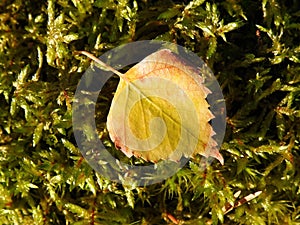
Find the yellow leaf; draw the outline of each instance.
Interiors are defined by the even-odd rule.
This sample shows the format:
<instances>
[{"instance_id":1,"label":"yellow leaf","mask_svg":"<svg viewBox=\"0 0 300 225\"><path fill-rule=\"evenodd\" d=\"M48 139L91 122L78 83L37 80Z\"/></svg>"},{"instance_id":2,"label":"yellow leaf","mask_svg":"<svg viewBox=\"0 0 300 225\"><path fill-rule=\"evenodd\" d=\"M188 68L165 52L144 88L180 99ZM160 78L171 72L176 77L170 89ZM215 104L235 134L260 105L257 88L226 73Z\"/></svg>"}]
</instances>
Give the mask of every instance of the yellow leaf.
<instances>
[{"instance_id":1,"label":"yellow leaf","mask_svg":"<svg viewBox=\"0 0 300 225\"><path fill-rule=\"evenodd\" d=\"M214 132L209 122L214 117L209 108L206 98L211 91L204 86L204 78L200 76L201 70L191 66L177 55L166 49L151 54L129 70L124 75L120 76L120 82L111 105L107 121L107 127L112 141L129 157L133 156L140 157L148 161L155 162L165 159L179 161L182 156L191 157L200 154L207 157L211 156L217 159L223 164L223 158L216 147L217 145L213 138Z\"/></svg>"}]
</instances>

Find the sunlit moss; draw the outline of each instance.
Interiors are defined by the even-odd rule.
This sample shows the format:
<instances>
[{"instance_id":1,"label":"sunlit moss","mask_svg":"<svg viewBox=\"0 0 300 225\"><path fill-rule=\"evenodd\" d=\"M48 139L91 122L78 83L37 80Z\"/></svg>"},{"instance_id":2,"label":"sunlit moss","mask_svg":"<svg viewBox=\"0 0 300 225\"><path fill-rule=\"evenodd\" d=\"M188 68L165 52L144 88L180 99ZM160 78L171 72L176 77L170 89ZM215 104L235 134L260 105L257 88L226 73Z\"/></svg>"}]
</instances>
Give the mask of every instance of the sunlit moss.
<instances>
[{"instance_id":1,"label":"sunlit moss","mask_svg":"<svg viewBox=\"0 0 300 225\"><path fill-rule=\"evenodd\" d=\"M181 224L299 224L299 188L300 92L299 5L298 1L270 0L255 1L241 0L206 1L202 0L185 1L167 0L154 1L74 0L22 1L18 0L0 1L0 220L2 224L166 224L177 222ZM72 129L72 100L78 81L90 62L84 57L73 54L77 50L86 50L98 56L121 44L144 39L155 39L175 42L193 51L203 58L216 75L225 96L227 108L227 130L221 153L225 159L224 167L215 162L204 170L196 158L175 175L164 182L146 187L123 187L96 174L83 158L77 148ZM97 118L102 140L114 154L118 154L109 140L105 126L106 116L117 81L111 78L99 98ZM225 214L223 208L234 204L244 197L262 190L260 195ZM127 159L129 163L144 163L140 160ZM240 190L240 196L234 196Z\"/></svg>"}]
</instances>

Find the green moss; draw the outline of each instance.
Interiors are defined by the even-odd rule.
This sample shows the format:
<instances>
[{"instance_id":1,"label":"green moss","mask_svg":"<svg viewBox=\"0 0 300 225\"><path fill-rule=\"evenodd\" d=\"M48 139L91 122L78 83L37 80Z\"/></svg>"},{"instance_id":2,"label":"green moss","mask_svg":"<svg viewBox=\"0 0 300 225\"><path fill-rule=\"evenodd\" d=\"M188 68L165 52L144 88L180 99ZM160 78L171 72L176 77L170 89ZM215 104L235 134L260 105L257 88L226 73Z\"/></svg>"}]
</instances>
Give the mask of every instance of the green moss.
<instances>
[{"instance_id":1,"label":"green moss","mask_svg":"<svg viewBox=\"0 0 300 225\"><path fill-rule=\"evenodd\" d=\"M7 0L0 3L0 218L0 224L166 224L176 220L183 224L300 224L299 184L300 96L300 51L299 44L300 14L298 1L268 0L259 1L237 0L209 1L200 0L189 1L161 0L157 1L69 0L28 1ZM77 50L86 50L98 56L121 44L144 39L154 39L175 42L186 47L201 56L214 72L222 88L226 101L228 118L226 136L220 151L225 158L225 166L214 163L201 173L197 159L191 162L175 175L164 182L146 187L127 188L104 179L93 171L80 154L73 136L71 116L73 96L79 79L90 63L88 59L72 54ZM111 79L99 97L98 112L99 130L105 143L111 146L105 127L105 118L117 80ZM256 191L262 191L261 195L225 214L223 208ZM233 194L241 190L241 196L236 199Z\"/></svg>"}]
</instances>

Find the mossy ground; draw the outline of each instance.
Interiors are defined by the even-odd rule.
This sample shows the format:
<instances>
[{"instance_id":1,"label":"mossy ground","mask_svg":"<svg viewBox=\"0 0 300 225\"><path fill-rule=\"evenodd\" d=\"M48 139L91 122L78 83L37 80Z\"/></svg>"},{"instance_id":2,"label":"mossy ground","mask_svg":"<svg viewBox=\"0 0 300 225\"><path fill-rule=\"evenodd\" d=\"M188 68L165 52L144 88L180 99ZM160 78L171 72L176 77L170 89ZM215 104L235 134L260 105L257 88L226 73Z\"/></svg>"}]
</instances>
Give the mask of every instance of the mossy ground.
<instances>
[{"instance_id":1,"label":"mossy ground","mask_svg":"<svg viewBox=\"0 0 300 225\"><path fill-rule=\"evenodd\" d=\"M3 0L0 5L0 224L198 224L300 224L300 172L299 168L300 112L300 3L295 0L264 0L258 1L238 0L207 1L203 0L185 1L161 0L157 1L101 0L57 0L39 1ZM201 172L197 160L192 161L174 176L161 183L145 187L127 188L104 179L91 168L81 156L72 133L72 99L79 79L91 62L85 57L74 55L75 50L86 50L98 56L121 44L144 39L154 39L174 42L191 50L203 58L216 75L224 94L227 108L227 130L221 152L225 159L224 167L215 162ZM97 113L98 127L105 142L109 143L105 127L105 118L117 80L112 78L101 95ZM263 191L258 197L237 207L225 214L222 208L258 191ZM241 190L241 197L235 199L234 194Z\"/></svg>"}]
</instances>

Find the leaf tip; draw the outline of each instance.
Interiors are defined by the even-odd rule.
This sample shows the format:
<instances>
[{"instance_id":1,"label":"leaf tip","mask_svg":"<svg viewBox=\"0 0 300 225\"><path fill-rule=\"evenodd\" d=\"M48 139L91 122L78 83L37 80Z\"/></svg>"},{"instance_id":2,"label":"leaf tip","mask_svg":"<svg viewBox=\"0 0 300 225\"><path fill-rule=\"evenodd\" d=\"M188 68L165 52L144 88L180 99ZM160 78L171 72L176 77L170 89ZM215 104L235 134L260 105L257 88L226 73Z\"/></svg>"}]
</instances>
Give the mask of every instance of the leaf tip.
<instances>
[{"instance_id":1,"label":"leaf tip","mask_svg":"<svg viewBox=\"0 0 300 225\"><path fill-rule=\"evenodd\" d=\"M223 167L224 164L224 159L222 155L218 152L217 152L214 157L215 158L220 162Z\"/></svg>"}]
</instances>

